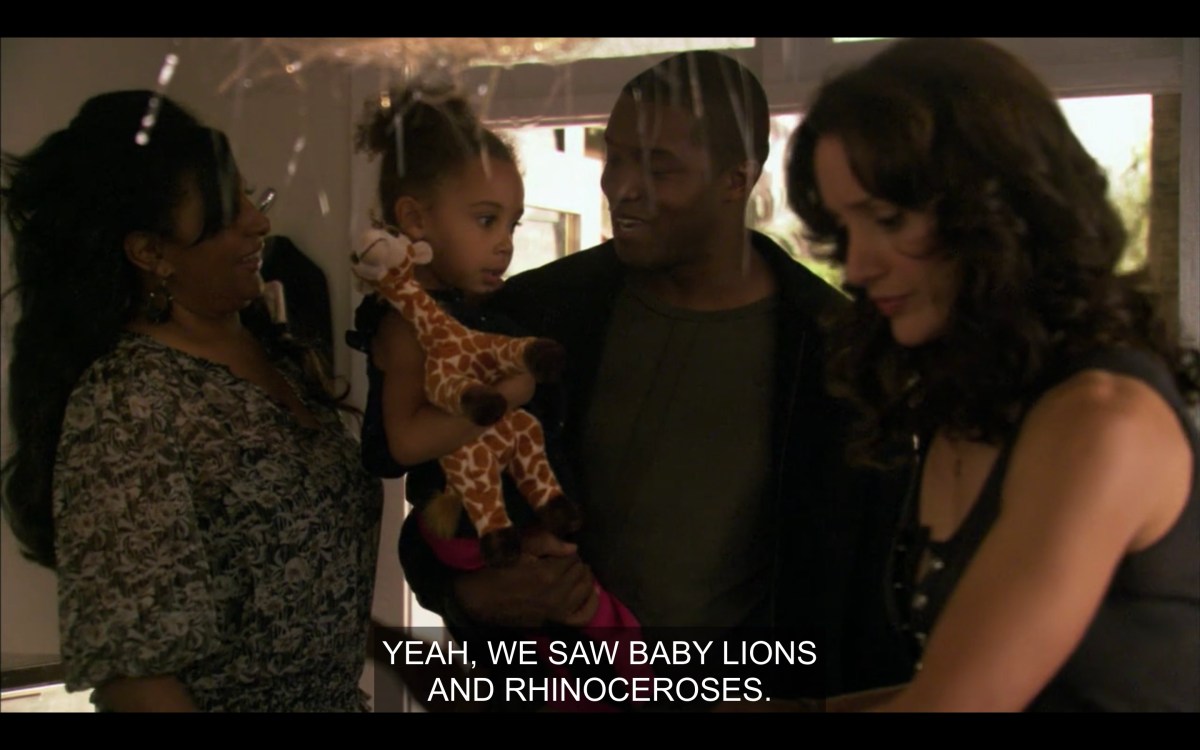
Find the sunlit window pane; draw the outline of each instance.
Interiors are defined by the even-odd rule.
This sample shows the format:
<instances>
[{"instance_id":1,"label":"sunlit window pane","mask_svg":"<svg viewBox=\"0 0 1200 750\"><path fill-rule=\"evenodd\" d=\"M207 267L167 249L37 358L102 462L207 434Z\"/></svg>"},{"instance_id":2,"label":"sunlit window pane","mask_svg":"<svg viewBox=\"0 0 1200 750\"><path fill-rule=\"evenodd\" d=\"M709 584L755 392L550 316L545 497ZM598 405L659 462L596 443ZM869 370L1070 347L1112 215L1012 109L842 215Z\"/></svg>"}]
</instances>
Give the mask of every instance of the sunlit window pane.
<instances>
[{"instance_id":1,"label":"sunlit window pane","mask_svg":"<svg viewBox=\"0 0 1200 750\"><path fill-rule=\"evenodd\" d=\"M713 50L751 48L755 46L755 38L601 38L586 46L586 58L607 58L709 49Z\"/></svg>"},{"instance_id":2,"label":"sunlit window pane","mask_svg":"<svg viewBox=\"0 0 1200 750\"><path fill-rule=\"evenodd\" d=\"M1133 95L1063 99L1060 104L1073 130L1085 148L1107 172L1110 198L1120 213L1128 233L1128 239L1120 270L1129 271L1143 267L1147 263L1149 219L1152 100L1151 95Z\"/></svg>"},{"instance_id":3,"label":"sunlit window pane","mask_svg":"<svg viewBox=\"0 0 1200 750\"><path fill-rule=\"evenodd\" d=\"M504 132L516 146L525 171L530 221L519 231L512 272L523 270L580 248L586 248L611 236L606 206L598 184L602 153L597 145L600 129L560 128L556 136L553 128L528 128ZM1111 197L1126 223L1130 239L1120 270L1131 270L1145 265L1147 254L1151 97L1147 95L1063 99L1062 108L1080 141L1108 173ZM802 118L800 114L782 114L771 117L770 154L748 207L747 224L771 236L801 262L833 284L840 283L840 271L816 256L803 238L802 225L788 206L784 176L784 161L790 136Z\"/></svg>"}]
</instances>

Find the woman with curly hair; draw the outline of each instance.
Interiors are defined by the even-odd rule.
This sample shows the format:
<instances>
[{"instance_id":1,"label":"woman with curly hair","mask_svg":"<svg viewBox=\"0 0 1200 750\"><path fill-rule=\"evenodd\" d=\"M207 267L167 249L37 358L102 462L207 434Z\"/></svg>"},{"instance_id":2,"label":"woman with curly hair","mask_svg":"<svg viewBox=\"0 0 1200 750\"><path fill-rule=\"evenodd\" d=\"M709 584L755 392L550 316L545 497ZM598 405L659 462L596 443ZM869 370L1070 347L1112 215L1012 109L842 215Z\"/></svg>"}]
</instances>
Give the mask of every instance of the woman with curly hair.
<instances>
[{"instance_id":1,"label":"woman with curly hair","mask_svg":"<svg viewBox=\"0 0 1200 750\"><path fill-rule=\"evenodd\" d=\"M4 214L11 227L20 316L8 386L17 449L4 467L4 511L28 557L57 571L63 660L68 690L96 687L92 700L103 710L362 710L358 681L364 664L381 498L379 484L358 468L357 448L340 419L336 396L309 351L272 324L262 300L262 242L270 229L265 202L251 201L224 134L204 126L173 101L144 90L103 94L87 101L72 122L22 158L5 157Z\"/></svg>"},{"instance_id":2,"label":"woman with curly hair","mask_svg":"<svg viewBox=\"0 0 1200 750\"><path fill-rule=\"evenodd\" d=\"M1014 57L989 43L966 40L906 40L823 85L793 140L788 166L789 199L815 239L831 246L855 305L837 326L838 346L831 368L832 387L859 406L859 429L850 450L861 460L883 462L917 448L914 478L888 581L898 625L912 642L915 670L910 684L876 697L893 710L1200 710L1200 441L1186 407L1197 395L1195 360L1170 341L1152 298L1134 277L1114 273L1126 235L1106 192L1106 177L1074 136L1049 89Z\"/></svg>"}]
</instances>

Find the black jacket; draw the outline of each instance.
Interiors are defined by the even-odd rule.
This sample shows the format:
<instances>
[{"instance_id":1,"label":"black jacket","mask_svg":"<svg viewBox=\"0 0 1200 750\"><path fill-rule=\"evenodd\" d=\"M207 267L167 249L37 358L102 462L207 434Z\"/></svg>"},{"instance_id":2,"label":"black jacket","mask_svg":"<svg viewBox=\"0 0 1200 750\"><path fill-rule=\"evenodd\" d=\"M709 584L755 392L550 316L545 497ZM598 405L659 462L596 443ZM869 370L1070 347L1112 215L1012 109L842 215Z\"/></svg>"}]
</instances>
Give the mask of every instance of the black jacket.
<instances>
[{"instance_id":1,"label":"black jacket","mask_svg":"<svg viewBox=\"0 0 1200 750\"><path fill-rule=\"evenodd\" d=\"M825 355L821 319L849 302L764 235L753 233L751 241L773 272L778 292L772 471L769 489L777 513L771 615L775 638L812 640L817 644L818 664L806 674L804 694L832 694L897 682L908 676L901 646L885 623L883 569L902 488L889 477L847 469L844 459L845 408L828 396L824 385ZM563 445L569 463L580 467L582 430L599 366L609 319L625 274L610 242L519 275L508 282L489 303L534 334L555 339L567 349L567 367L563 380L568 394ZM437 564L412 523L406 523L400 542L400 556L407 577L422 605L443 614L452 628L464 626L447 607L451 574Z\"/></svg>"}]
</instances>

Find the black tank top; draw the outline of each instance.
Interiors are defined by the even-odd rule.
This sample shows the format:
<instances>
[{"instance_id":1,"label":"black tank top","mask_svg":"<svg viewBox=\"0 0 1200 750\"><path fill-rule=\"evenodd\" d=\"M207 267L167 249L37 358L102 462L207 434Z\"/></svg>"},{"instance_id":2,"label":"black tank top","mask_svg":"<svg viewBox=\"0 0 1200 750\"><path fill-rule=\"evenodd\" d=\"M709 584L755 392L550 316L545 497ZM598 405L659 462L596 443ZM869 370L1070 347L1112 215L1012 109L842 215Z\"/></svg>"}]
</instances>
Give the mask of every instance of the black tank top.
<instances>
[{"instance_id":1,"label":"black tank top","mask_svg":"<svg viewBox=\"0 0 1200 750\"><path fill-rule=\"evenodd\" d=\"M1054 381L1058 383L1085 369L1098 369L1139 379L1154 389L1173 409L1182 423L1193 454L1192 486L1182 515L1164 537L1149 548L1123 557L1096 615L1074 653L1027 709L1033 711L1200 711L1200 436L1168 369L1153 354L1131 349L1110 349L1085 357ZM909 493L890 568L891 611L900 629L909 635L918 670L925 641L948 598L1000 512L1002 486L1018 428L1004 444L973 508L952 537L942 542L930 541L928 527L920 527L918 512L919 481L928 445L919 445L920 459ZM917 581L918 566L927 549L930 555L926 574Z\"/></svg>"}]
</instances>

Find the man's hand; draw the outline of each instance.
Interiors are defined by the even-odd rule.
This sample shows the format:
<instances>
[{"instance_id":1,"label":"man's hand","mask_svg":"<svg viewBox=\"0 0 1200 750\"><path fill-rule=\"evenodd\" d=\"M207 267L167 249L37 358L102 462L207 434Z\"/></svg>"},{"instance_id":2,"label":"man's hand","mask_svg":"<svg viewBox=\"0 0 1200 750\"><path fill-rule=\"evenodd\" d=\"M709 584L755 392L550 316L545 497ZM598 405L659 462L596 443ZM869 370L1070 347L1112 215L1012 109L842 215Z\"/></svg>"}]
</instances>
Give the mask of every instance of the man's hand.
<instances>
[{"instance_id":1,"label":"man's hand","mask_svg":"<svg viewBox=\"0 0 1200 750\"><path fill-rule=\"evenodd\" d=\"M576 546L558 539L546 530L539 529L527 533L523 539L521 556L514 565L496 568L486 568L459 576L454 583L455 595L464 613L472 619L480 622L513 627L539 627L550 621L578 627L586 625L594 615L598 604L593 576L589 568L578 558Z\"/></svg>"}]
</instances>

